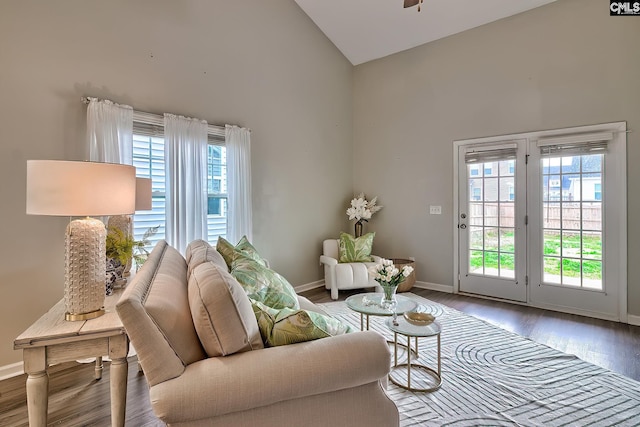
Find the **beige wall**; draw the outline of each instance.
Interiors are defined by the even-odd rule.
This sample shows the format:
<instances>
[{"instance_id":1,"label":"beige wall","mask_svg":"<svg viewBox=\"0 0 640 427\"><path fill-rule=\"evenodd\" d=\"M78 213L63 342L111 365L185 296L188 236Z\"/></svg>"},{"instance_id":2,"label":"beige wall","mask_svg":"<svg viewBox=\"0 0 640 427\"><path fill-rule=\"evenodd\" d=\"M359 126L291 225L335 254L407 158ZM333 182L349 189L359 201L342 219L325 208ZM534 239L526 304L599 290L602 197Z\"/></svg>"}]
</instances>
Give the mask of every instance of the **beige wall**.
<instances>
[{"instance_id":1,"label":"beige wall","mask_svg":"<svg viewBox=\"0 0 640 427\"><path fill-rule=\"evenodd\" d=\"M376 252L386 256L417 258L417 280L453 286L453 141L463 139L627 120L631 132L628 136L628 304L630 313L640 316L640 273L633 268L635 261L640 259L640 226L632 214L640 209L640 78L640 17L610 17L602 0L561 0L546 6L401 53L355 67L354 80L354 187L378 195L384 207L369 225L376 230ZM442 215L429 215L429 205L442 205Z\"/></svg>"},{"instance_id":2,"label":"beige wall","mask_svg":"<svg viewBox=\"0 0 640 427\"><path fill-rule=\"evenodd\" d=\"M0 8L0 237L0 367L22 360L20 353L12 349L13 339L63 296L63 254L65 219L25 215L25 176L27 159L83 159L86 108L80 101L81 96L91 95L129 104L138 110L158 113L169 112L202 118L214 124L230 123L251 127L254 216L254 244L293 285L314 282L322 277L318 263L321 241L346 225L341 210L352 193L352 66L292 0L247 1L211 0L166 1L2 0Z\"/></svg>"}]
</instances>

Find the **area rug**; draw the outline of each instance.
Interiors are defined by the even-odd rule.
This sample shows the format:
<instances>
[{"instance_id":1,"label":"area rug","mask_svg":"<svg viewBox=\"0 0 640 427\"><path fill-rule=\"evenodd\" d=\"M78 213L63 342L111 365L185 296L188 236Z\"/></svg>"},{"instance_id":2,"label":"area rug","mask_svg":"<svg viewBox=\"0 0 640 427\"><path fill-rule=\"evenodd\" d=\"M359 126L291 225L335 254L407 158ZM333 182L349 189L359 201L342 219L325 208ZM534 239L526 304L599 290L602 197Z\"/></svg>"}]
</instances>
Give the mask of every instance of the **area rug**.
<instances>
[{"instance_id":1,"label":"area rug","mask_svg":"<svg viewBox=\"0 0 640 427\"><path fill-rule=\"evenodd\" d=\"M640 382L628 378L525 338L453 309L410 293L402 293L424 306L436 317L441 326L442 366L442 387L431 393L410 392L390 383L387 392L400 410L401 426L640 426ZM326 311L359 330L360 326L360 315L350 310L343 301L321 304ZM418 363L435 366L435 338L422 338L419 342L420 347ZM378 331L392 341L393 335L384 324L387 318L370 316L370 329Z\"/></svg>"}]
</instances>

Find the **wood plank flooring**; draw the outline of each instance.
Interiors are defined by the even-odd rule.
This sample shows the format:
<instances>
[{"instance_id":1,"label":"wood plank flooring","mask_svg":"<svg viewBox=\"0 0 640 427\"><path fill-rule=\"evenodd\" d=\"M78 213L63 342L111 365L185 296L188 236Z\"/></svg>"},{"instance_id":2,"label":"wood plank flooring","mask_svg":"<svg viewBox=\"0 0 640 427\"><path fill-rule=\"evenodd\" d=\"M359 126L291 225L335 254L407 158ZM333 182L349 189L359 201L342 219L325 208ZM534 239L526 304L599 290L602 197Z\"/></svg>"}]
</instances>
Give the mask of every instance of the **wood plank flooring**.
<instances>
[{"instance_id":1,"label":"wood plank flooring","mask_svg":"<svg viewBox=\"0 0 640 427\"><path fill-rule=\"evenodd\" d=\"M575 354L582 359L640 381L640 327L543 310L501 302L414 288L410 292L446 305L533 340L565 352ZM107 361L102 380L93 380L94 364L79 364L74 362L57 365L50 369L49 400L49 426L110 426L109 370ZM131 358L129 366L126 426L164 426L153 414L149 402L148 386L144 377L138 370L135 358ZM0 426L28 426L25 384L26 376L22 375L0 382ZM331 302L329 292L321 287L301 294L315 302ZM340 291L341 300L362 290Z\"/></svg>"}]
</instances>

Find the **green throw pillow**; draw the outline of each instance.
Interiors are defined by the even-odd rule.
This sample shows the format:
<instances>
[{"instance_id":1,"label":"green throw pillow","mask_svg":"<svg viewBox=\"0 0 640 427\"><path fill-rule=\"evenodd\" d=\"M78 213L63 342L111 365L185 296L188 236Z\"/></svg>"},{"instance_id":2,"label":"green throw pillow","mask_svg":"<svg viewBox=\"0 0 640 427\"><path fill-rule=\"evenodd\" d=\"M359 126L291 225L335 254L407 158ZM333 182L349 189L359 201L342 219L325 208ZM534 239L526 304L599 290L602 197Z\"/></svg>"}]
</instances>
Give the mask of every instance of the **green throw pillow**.
<instances>
[{"instance_id":1,"label":"green throw pillow","mask_svg":"<svg viewBox=\"0 0 640 427\"><path fill-rule=\"evenodd\" d=\"M223 257L229 269L231 269L233 260L235 256L238 252L242 252L263 265L266 265L266 263L252 244L248 240L246 236L243 236L235 247L228 241L222 237L219 237L216 245L216 249Z\"/></svg>"},{"instance_id":2,"label":"green throw pillow","mask_svg":"<svg viewBox=\"0 0 640 427\"><path fill-rule=\"evenodd\" d=\"M263 265L243 252L237 251L232 262L231 274L242 286L249 297L265 304L270 307L279 309L284 308L288 308L299 309L299 304L295 290L283 276Z\"/></svg>"},{"instance_id":3,"label":"green throw pillow","mask_svg":"<svg viewBox=\"0 0 640 427\"><path fill-rule=\"evenodd\" d=\"M246 236L243 236L235 247L235 250L244 253L264 266L266 266L266 263L255 248L249 241Z\"/></svg>"},{"instance_id":4,"label":"green throw pillow","mask_svg":"<svg viewBox=\"0 0 640 427\"><path fill-rule=\"evenodd\" d=\"M233 260L233 256L235 251L235 247L232 244L222 237L218 237L218 240L216 246L216 250L221 254L225 261L229 269L231 268L231 264Z\"/></svg>"},{"instance_id":5,"label":"green throw pillow","mask_svg":"<svg viewBox=\"0 0 640 427\"><path fill-rule=\"evenodd\" d=\"M371 254L375 232L371 232L357 238L349 234L343 232L340 234L339 245L339 263L364 262L371 262L372 260Z\"/></svg>"},{"instance_id":6,"label":"green throw pillow","mask_svg":"<svg viewBox=\"0 0 640 427\"><path fill-rule=\"evenodd\" d=\"M257 301L252 300L252 305L258 324L259 329L265 346L278 346L313 340L353 332L352 328L336 319L316 312L299 309L284 308L279 310L271 308Z\"/></svg>"}]
</instances>

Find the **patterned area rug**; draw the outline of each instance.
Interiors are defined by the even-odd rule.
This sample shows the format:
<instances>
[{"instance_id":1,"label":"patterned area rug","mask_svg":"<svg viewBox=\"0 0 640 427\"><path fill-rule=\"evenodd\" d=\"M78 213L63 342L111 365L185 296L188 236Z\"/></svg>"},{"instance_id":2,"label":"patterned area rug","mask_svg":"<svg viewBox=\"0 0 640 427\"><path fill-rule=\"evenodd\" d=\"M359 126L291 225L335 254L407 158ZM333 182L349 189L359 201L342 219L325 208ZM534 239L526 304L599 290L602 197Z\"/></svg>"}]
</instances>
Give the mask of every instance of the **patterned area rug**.
<instances>
[{"instance_id":1,"label":"patterned area rug","mask_svg":"<svg viewBox=\"0 0 640 427\"><path fill-rule=\"evenodd\" d=\"M442 328L441 338L442 354L442 386L432 393L413 393L389 383L388 393L400 410L401 426L640 426L640 382L625 377L497 327L453 309L410 293L402 293L425 307L436 317ZM350 310L343 301L322 304L324 310L360 330L360 315ZM421 338L419 342L419 357L415 362L432 367L436 366L436 338ZM370 316L370 329L378 331L392 341L393 335L383 323L387 318ZM417 381L430 379L420 377L421 371L413 370L412 385Z\"/></svg>"}]
</instances>

